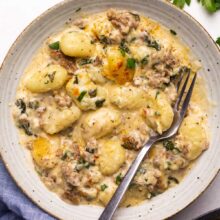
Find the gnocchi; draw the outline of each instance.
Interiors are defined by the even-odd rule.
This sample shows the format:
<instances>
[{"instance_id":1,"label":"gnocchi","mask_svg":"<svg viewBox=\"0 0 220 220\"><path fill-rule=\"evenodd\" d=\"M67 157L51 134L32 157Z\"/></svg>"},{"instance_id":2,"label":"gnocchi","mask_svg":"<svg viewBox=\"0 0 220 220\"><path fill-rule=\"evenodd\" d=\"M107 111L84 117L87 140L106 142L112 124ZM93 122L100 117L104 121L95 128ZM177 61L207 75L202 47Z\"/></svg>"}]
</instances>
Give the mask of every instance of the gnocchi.
<instances>
[{"instance_id":1,"label":"gnocchi","mask_svg":"<svg viewBox=\"0 0 220 220\"><path fill-rule=\"evenodd\" d=\"M87 35L79 31L73 31L66 33L61 37L60 44L60 48L63 53L68 56L75 57L88 57L93 55L95 48L94 44L91 43L92 39Z\"/></svg>"},{"instance_id":2,"label":"gnocchi","mask_svg":"<svg viewBox=\"0 0 220 220\"><path fill-rule=\"evenodd\" d=\"M123 55L118 48L119 47L109 47L107 50L107 60L105 60L103 72L103 75L107 78L114 81L115 82L121 84L125 84L123 83L131 81L134 75L134 70L133 66L130 68L128 68L128 64L129 58L124 56Z\"/></svg>"},{"instance_id":3,"label":"gnocchi","mask_svg":"<svg viewBox=\"0 0 220 220\"><path fill-rule=\"evenodd\" d=\"M107 182L108 186L107 189L103 190L105 191L100 191L99 195L99 199L103 205L107 205L110 200L112 197L117 187L117 185L116 184Z\"/></svg>"},{"instance_id":4,"label":"gnocchi","mask_svg":"<svg viewBox=\"0 0 220 220\"><path fill-rule=\"evenodd\" d=\"M67 83L66 88L67 92L81 110L90 110L90 109L94 110L99 108L105 105L106 101L107 91L103 88L100 86L95 85L90 79L86 73L82 74L80 74L75 76Z\"/></svg>"},{"instance_id":5,"label":"gnocchi","mask_svg":"<svg viewBox=\"0 0 220 220\"><path fill-rule=\"evenodd\" d=\"M186 148L186 156L188 160L193 160L197 158L206 148L207 150L208 140L205 129L202 125L202 120L200 117L196 116L187 116L182 123L182 126L180 127L179 134L185 144Z\"/></svg>"},{"instance_id":6,"label":"gnocchi","mask_svg":"<svg viewBox=\"0 0 220 220\"><path fill-rule=\"evenodd\" d=\"M113 86L115 87L110 87L110 92L111 90L110 97L110 101L121 109L131 109L143 107L146 105L146 95L144 91L138 88L130 86L124 87L126 86Z\"/></svg>"},{"instance_id":7,"label":"gnocchi","mask_svg":"<svg viewBox=\"0 0 220 220\"><path fill-rule=\"evenodd\" d=\"M73 106L69 109L65 109L61 111L53 108L53 107L48 109L43 115L42 118L42 125L45 132L49 134L53 134L57 133L66 128L70 126L77 120L78 120L81 114L81 111L75 106Z\"/></svg>"},{"instance_id":8,"label":"gnocchi","mask_svg":"<svg viewBox=\"0 0 220 220\"><path fill-rule=\"evenodd\" d=\"M85 116L83 119L81 127L82 127L83 133L84 138L88 139L92 137L99 138L100 138L112 132L121 122L120 113L114 109L102 108L94 112L92 112ZM104 119L106 120L101 120Z\"/></svg>"},{"instance_id":9,"label":"gnocchi","mask_svg":"<svg viewBox=\"0 0 220 220\"><path fill-rule=\"evenodd\" d=\"M101 145L100 149L98 162L100 170L103 175L111 175L117 172L123 164L125 161L125 150L121 145L119 141L107 140L109 141L104 141Z\"/></svg>"},{"instance_id":10,"label":"gnocchi","mask_svg":"<svg viewBox=\"0 0 220 220\"><path fill-rule=\"evenodd\" d=\"M43 168L53 168L56 164L55 158L53 154L52 153L52 147L50 142L48 139L39 137L40 138L35 139L32 144L32 154L33 158L37 165L38 165Z\"/></svg>"},{"instance_id":11,"label":"gnocchi","mask_svg":"<svg viewBox=\"0 0 220 220\"><path fill-rule=\"evenodd\" d=\"M30 76L26 82L26 88L30 90L31 92L36 93L43 93L48 92L52 90L60 89L65 83L68 79L68 74L66 70L62 67L58 65L50 65L39 71L35 72L34 74Z\"/></svg>"},{"instance_id":12,"label":"gnocchi","mask_svg":"<svg viewBox=\"0 0 220 220\"><path fill-rule=\"evenodd\" d=\"M161 92L156 91L152 91L148 93L147 102L147 108L144 109L144 115L146 118L148 124L159 133L163 133L162 132L167 130L171 125L173 121L174 114L171 106L164 94Z\"/></svg>"}]
</instances>

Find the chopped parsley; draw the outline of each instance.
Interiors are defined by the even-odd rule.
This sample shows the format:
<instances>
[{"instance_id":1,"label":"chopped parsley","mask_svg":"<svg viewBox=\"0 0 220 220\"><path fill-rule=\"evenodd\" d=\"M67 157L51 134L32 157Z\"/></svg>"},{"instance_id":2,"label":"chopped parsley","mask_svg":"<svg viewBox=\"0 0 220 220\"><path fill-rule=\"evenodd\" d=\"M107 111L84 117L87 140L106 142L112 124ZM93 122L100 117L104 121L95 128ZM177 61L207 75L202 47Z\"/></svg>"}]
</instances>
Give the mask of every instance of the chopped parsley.
<instances>
[{"instance_id":1,"label":"chopped parsley","mask_svg":"<svg viewBox=\"0 0 220 220\"><path fill-rule=\"evenodd\" d=\"M82 8L80 7L76 9L75 12L77 12L81 11Z\"/></svg>"},{"instance_id":2,"label":"chopped parsley","mask_svg":"<svg viewBox=\"0 0 220 220\"><path fill-rule=\"evenodd\" d=\"M105 184L102 184L100 187L101 191L106 191L104 190L108 188L109 187Z\"/></svg>"},{"instance_id":3,"label":"chopped parsley","mask_svg":"<svg viewBox=\"0 0 220 220\"><path fill-rule=\"evenodd\" d=\"M94 61L93 60L88 58L83 58L85 59L81 59L79 63L79 65L82 65L80 66L90 64Z\"/></svg>"},{"instance_id":4,"label":"chopped parsley","mask_svg":"<svg viewBox=\"0 0 220 220\"><path fill-rule=\"evenodd\" d=\"M148 58L149 56L148 55L146 56L140 61L142 66L147 65L149 61Z\"/></svg>"},{"instance_id":5,"label":"chopped parsley","mask_svg":"<svg viewBox=\"0 0 220 220\"><path fill-rule=\"evenodd\" d=\"M172 181L176 183L177 184L179 184L179 180L176 178L172 176L169 176L168 179L170 184L170 181Z\"/></svg>"},{"instance_id":6,"label":"chopped parsley","mask_svg":"<svg viewBox=\"0 0 220 220\"><path fill-rule=\"evenodd\" d=\"M120 53L121 51L122 56L125 56L125 54L130 52L130 51L127 45L126 44L125 40L123 39L120 44L119 47Z\"/></svg>"},{"instance_id":7,"label":"chopped parsley","mask_svg":"<svg viewBox=\"0 0 220 220\"><path fill-rule=\"evenodd\" d=\"M54 80L54 76L55 78L56 71L52 72L54 73L48 74L48 77L52 83Z\"/></svg>"},{"instance_id":8,"label":"chopped parsley","mask_svg":"<svg viewBox=\"0 0 220 220\"><path fill-rule=\"evenodd\" d=\"M16 106L20 109L21 113L22 114L26 112L26 105L24 101L22 100L24 99L17 99L15 103Z\"/></svg>"},{"instance_id":9,"label":"chopped parsley","mask_svg":"<svg viewBox=\"0 0 220 220\"><path fill-rule=\"evenodd\" d=\"M21 121L20 120L19 125L18 127L24 130L25 134L29 136L32 136L33 134L31 130L30 129L30 123L27 121Z\"/></svg>"},{"instance_id":10,"label":"chopped parsley","mask_svg":"<svg viewBox=\"0 0 220 220\"><path fill-rule=\"evenodd\" d=\"M61 158L61 160L67 160L65 159L69 158L73 156L73 153L71 152L72 151L66 150L63 154Z\"/></svg>"},{"instance_id":11,"label":"chopped parsley","mask_svg":"<svg viewBox=\"0 0 220 220\"><path fill-rule=\"evenodd\" d=\"M75 168L76 168L77 171L79 171L85 168L88 169L90 169L88 168L92 165L87 161L84 161L86 160L82 157L80 157L77 164Z\"/></svg>"},{"instance_id":12,"label":"chopped parsley","mask_svg":"<svg viewBox=\"0 0 220 220\"><path fill-rule=\"evenodd\" d=\"M55 77L56 71L51 72L53 73L47 74L44 76L45 78L48 77L48 80L44 83L47 84L50 82L52 83L53 82Z\"/></svg>"},{"instance_id":13,"label":"chopped parsley","mask_svg":"<svg viewBox=\"0 0 220 220\"><path fill-rule=\"evenodd\" d=\"M77 74L75 77L75 79L73 83L74 84L78 84L79 83Z\"/></svg>"},{"instance_id":14,"label":"chopped parsley","mask_svg":"<svg viewBox=\"0 0 220 220\"><path fill-rule=\"evenodd\" d=\"M133 42L138 38L134 37L132 38L131 38L130 42Z\"/></svg>"},{"instance_id":15,"label":"chopped parsley","mask_svg":"<svg viewBox=\"0 0 220 220\"><path fill-rule=\"evenodd\" d=\"M28 103L28 107L35 110L38 108L39 108L40 104L39 101L31 101Z\"/></svg>"},{"instance_id":16,"label":"chopped parsley","mask_svg":"<svg viewBox=\"0 0 220 220\"><path fill-rule=\"evenodd\" d=\"M156 100L157 98L160 93L160 91L157 91L155 97Z\"/></svg>"},{"instance_id":17,"label":"chopped parsley","mask_svg":"<svg viewBox=\"0 0 220 220\"><path fill-rule=\"evenodd\" d=\"M78 97L77 99L80 103L86 94L88 92L86 91L82 91Z\"/></svg>"},{"instance_id":18,"label":"chopped parsley","mask_svg":"<svg viewBox=\"0 0 220 220\"><path fill-rule=\"evenodd\" d=\"M157 50L158 51L162 50L161 49L161 47L157 41L155 40L150 39L148 36L145 36L144 40L147 44L148 47L151 47Z\"/></svg>"},{"instance_id":19,"label":"chopped parsley","mask_svg":"<svg viewBox=\"0 0 220 220\"><path fill-rule=\"evenodd\" d=\"M135 69L136 65L136 60L133 58L128 58L127 61L127 68L131 69Z\"/></svg>"},{"instance_id":20,"label":"chopped parsley","mask_svg":"<svg viewBox=\"0 0 220 220\"><path fill-rule=\"evenodd\" d=\"M161 116L161 113L157 111L155 111L155 116Z\"/></svg>"},{"instance_id":21,"label":"chopped parsley","mask_svg":"<svg viewBox=\"0 0 220 220\"><path fill-rule=\"evenodd\" d=\"M151 47L157 50L158 51L162 50L161 49L161 46L159 45L157 41L152 41L148 43L148 47Z\"/></svg>"},{"instance_id":22,"label":"chopped parsley","mask_svg":"<svg viewBox=\"0 0 220 220\"><path fill-rule=\"evenodd\" d=\"M102 107L105 101L105 99L100 99L102 100L97 100L95 103L96 107L98 108Z\"/></svg>"},{"instance_id":23,"label":"chopped parsley","mask_svg":"<svg viewBox=\"0 0 220 220\"><path fill-rule=\"evenodd\" d=\"M118 185L121 183L122 179L123 178L121 172L120 174L116 176L115 183Z\"/></svg>"},{"instance_id":24,"label":"chopped parsley","mask_svg":"<svg viewBox=\"0 0 220 220\"><path fill-rule=\"evenodd\" d=\"M177 35L176 31L175 31L171 29L170 28L170 33L174 35Z\"/></svg>"},{"instance_id":25,"label":"chopped parsley","mask_svg":"<svg viewBox=\"0 0 220 220\"><path fill-rule=\"evenodd\" d=\"M85 150L89 153L94 154L96 150L97 149L86 147L86 149Z\"/></svg>"},{"instance_id":26,"label":"chopped parsley","mask_svg":"<svg viewBox=\"0 0 220 220\"><path fill-rule=\"evenodd\" d=\"M169 140L167 140L163 142L163 146L165 147L167 151L173 151L173 150L177 152L177 153L181 153L181 151L176 147L175 146L173 142Z\"/></svg>"},{"instance_id":27,"label":"chopped parsley","mask_svg":"<svg viewBox=\"0 0 220 220\"><path fill-rule=\"evenodd\" d=\"M88 93L91 98L98 96L97 95L97 89L91 89L91 91L90 89Z\"/></svg>"},{"instance_id":28,"label":"chopped parsley","mask_svg":"<svg viewBox=\"0 0 220 220\"><path fill-rule=\"evenodd\" d=\"M173 142L169 140L165 140L163 143L163 145L166 149L168 151L172 151L174 148L174 143Z\"/></svg>"},{"instance_id":29,"label":"chopped parsley","mask_svg":"<svg viewBox=\"0 0 220 220\"><path fill-rule=\"evenodd\" d=\"M130 12L129 12L134 18L136 21L140 21L140 16L137 14Z\"/></svg>"},{"instance_id":30,"label":"chopped parsley","mask_svg":"<svg viewBox=\"0 0 220 220\"><path fill-rule=\"evenodd\" d=\"M220 47L220 37L218 37L216 41L216 42Z\"/></svg>"},{"instance_id":31,"label":"chopped parsley","mask_svg":"<svg viewBox=\"0 0 220 220\"><path fill-rule=\"evenodd\" d=\"M48 45L50 49L55 50L59 50L60 46L60 42L59 41L55 41L57 42L54 42Z\"/></svg>"},{"instance_id":32,"label":"chopped parsley","mask_svg":"<svg viewBox=\"0 0 220 220\"><path fill-rule=\"evenodd\" d=\"M160 193L154 192L150 192L150 198L152 198L158 195Z\"/></svg>"},{"instance_id":33,"label":"chopped parsley","mask_svg":"<svg viewBox=\"0 0 220 220\"><path fill-rule=\"evenodd\" d=\"M107 45L112 43L110 38L109 38L104 35L100 35L99 38L100 43Z\"/></svg>"}]
</instances>

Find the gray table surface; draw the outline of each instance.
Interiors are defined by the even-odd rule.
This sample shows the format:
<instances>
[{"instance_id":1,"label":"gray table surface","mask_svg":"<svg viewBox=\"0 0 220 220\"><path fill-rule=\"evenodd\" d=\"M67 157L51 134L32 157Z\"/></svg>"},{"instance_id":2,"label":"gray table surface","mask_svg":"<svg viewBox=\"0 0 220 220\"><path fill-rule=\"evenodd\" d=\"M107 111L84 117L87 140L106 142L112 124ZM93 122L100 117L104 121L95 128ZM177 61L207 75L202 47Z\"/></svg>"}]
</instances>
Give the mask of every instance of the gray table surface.
<instances>
[{"instance_id":1,"label":"gray table surface","mask_svg":"<svg viewBox=\"0 0 220 220\"><path fill-rule=\"evenodd\" d=\"M1 37L0 35L1 42L0 59L0 63L2 62L7 52L11 45L19 34L32 20L43 12L50 7L61 1L62 0L45 0L41 1L37 0L0 0L0 29ZM208 188L198 199L185 209L172 218L172 220L190 220L195 218L209 211L220 207L220 174L218 174L216 178ZM190 7L186 7L185 10L189 13L203 25L215 40L220 35L220 11L214 14L215 15L210 15L198 4L196 0L193 0Z\"/></svg>"}]
</instances>

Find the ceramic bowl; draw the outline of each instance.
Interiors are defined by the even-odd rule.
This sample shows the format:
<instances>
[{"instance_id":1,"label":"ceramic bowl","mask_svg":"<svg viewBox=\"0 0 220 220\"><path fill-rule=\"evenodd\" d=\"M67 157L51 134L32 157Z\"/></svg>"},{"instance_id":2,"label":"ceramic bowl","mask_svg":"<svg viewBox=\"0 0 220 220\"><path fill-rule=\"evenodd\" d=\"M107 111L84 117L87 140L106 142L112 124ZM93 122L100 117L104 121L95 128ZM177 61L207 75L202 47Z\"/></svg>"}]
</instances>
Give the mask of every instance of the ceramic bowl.
<instances>
[{"instance_id":1,"label":"ceramic bowl","mask_svg":"<svg viewBox=\"0 0 220 220\"><path fill-rule=\"evenodd\" d=\"M19 144L17 129L15 127L12 118L9 104L14 101L17 86L20 78L25 68L45 39L53 33L60 29L70 17L74 19L85 13L88 14L102 11L112 7L117 8L134 10L159 22L167 27L176 31L178 35L189 47L192 51L202 62L203 68L200 73L206 82L209 97L215 104L209 118L211 141L209 149L198 159L189 173L179 185L168 190L164 193L135 207L126 208L122 208L117 211L114 218L120 220L163 219L169 217L178 212L188 205L200 195L210 183L218 172L220 165L220 128L220 109L219 105L220 97L220 52L214 42L206 31L191 17L186 13L178 9L165 1L155 0L125 0L121 1L115 0L69 0L61 3L48 10L32 22L21 34L11 48L2 65L0 76L0 151L3 159L9 172L23 192L41 208L52 215L58 218L68 220L90 220L97 219L104 208L84 205L78 206L68 204L63 201L54 193L49 191L40 180L34 169L30 153ZM75 13L78 8L81 8L81 12Z\"/></svg>"}]
</instances>

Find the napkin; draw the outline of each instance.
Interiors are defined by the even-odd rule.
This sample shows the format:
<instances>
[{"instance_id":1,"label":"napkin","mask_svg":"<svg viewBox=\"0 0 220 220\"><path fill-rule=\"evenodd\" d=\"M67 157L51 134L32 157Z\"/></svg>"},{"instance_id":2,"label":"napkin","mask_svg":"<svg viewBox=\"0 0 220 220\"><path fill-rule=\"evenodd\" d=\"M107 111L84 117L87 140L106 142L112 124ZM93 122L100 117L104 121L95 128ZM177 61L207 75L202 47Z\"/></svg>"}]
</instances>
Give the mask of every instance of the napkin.
<instances>
[{"instance_id":1,"label":"napkin","mask_svg":"<svg viewBox=\"0 0 220 220\"><path fill-rule=\"evenodd\" d=\"M30 201L21 191L14 182L11 177L8 173L4 166L0 158L0 220L51 220L55 220L55 219L43 211Z\"/></svg>"}]
</instances>

